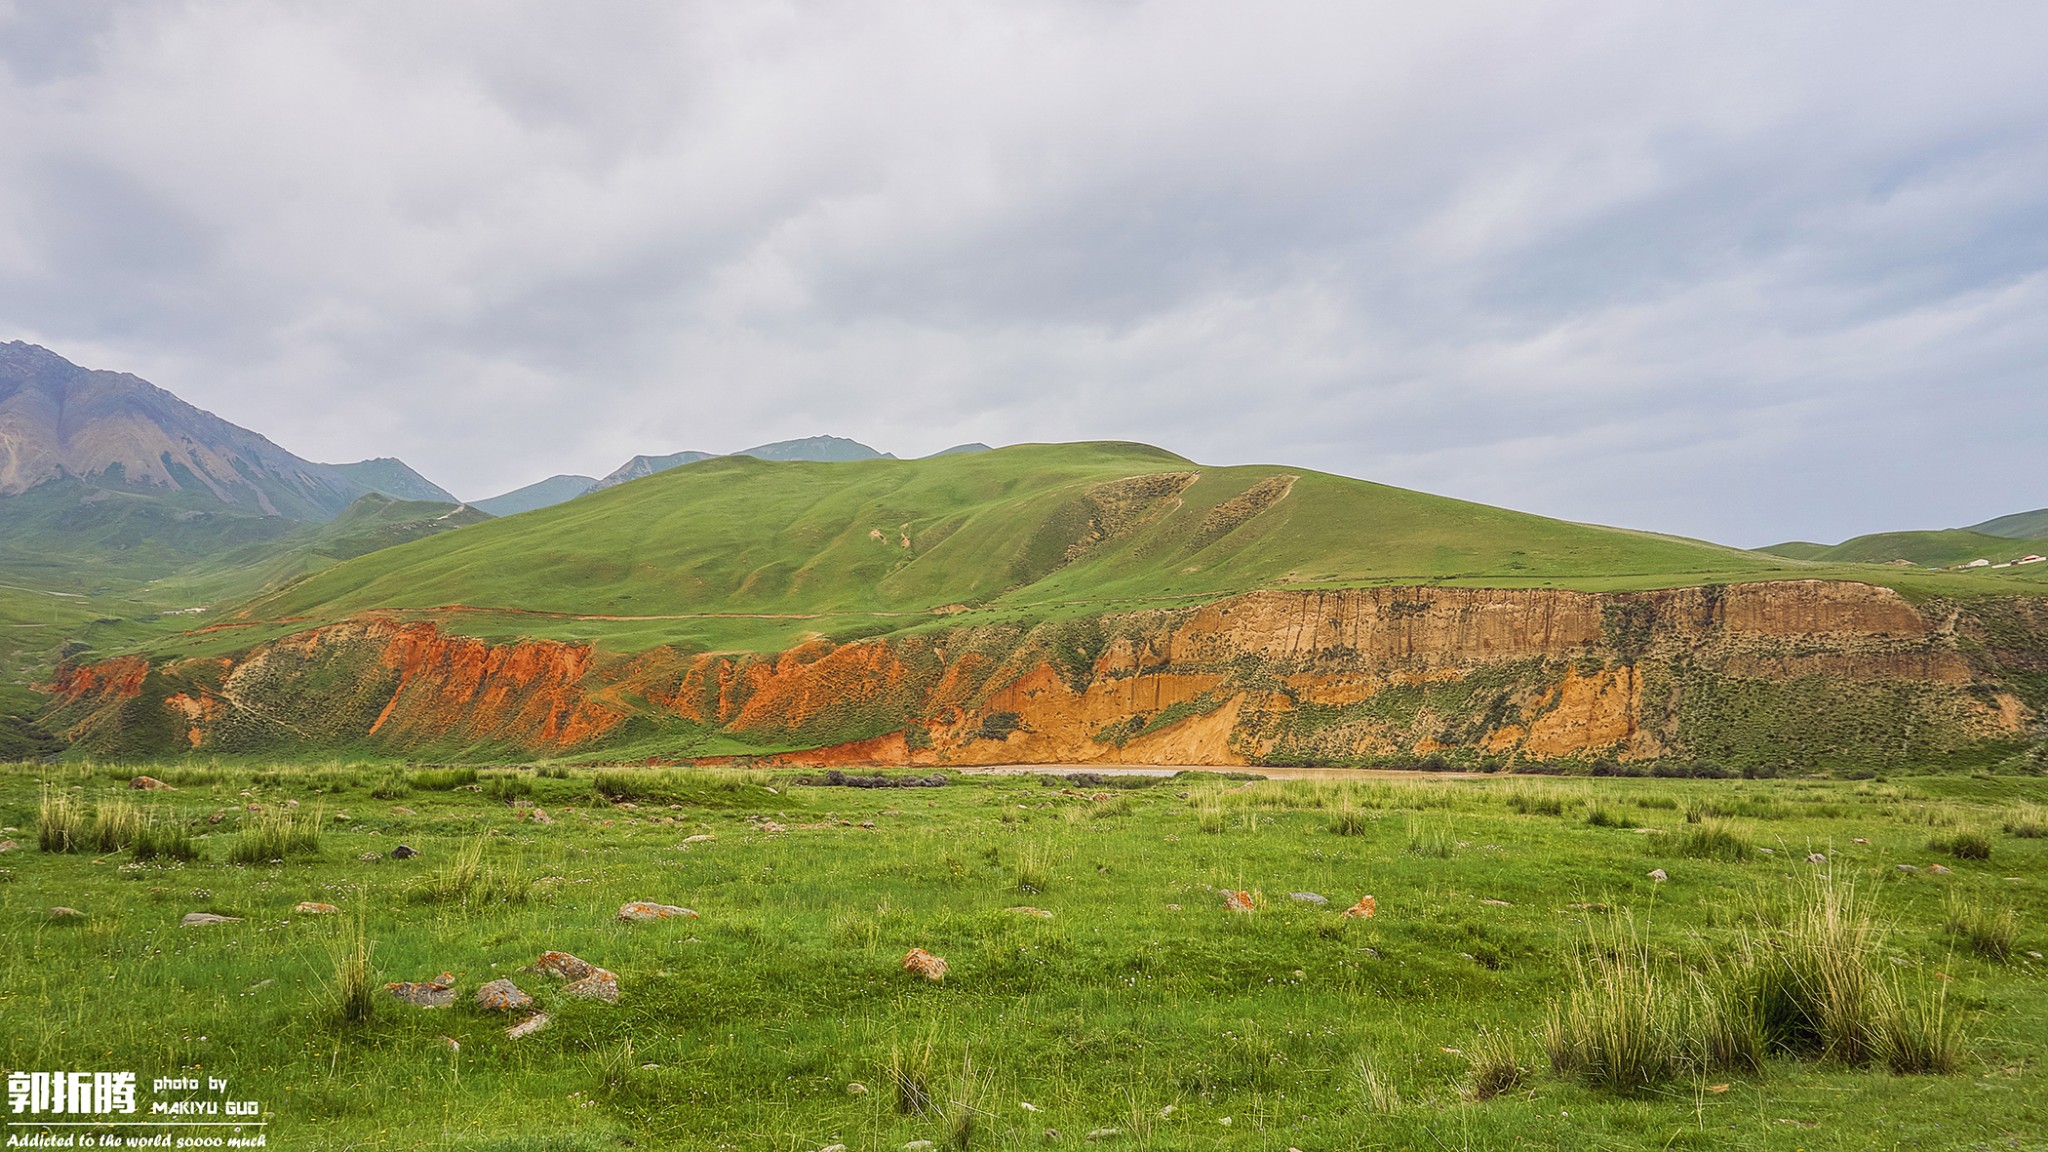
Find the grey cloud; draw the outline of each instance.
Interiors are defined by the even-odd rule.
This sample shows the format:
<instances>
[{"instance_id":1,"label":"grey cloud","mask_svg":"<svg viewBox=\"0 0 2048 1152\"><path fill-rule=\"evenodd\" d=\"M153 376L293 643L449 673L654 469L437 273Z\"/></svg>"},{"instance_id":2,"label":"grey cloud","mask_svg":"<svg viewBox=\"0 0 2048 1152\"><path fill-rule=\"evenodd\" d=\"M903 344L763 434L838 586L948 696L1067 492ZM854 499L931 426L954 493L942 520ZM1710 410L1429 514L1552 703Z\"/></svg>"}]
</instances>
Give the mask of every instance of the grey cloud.
<instances>
[{"instance_id":1,"label":"grey cloud","mask_svg":"<svg viewBox=\"0 0 2048 1152\"><path fill-rule=\"evenodd\" d=\"M2036 6L1782 5L1298 5L1258 8L1199 2L1006 6L876 2L841 5L619 5L565 19L556 4L114 6L72 18L44 5L0 6L1 132L0 326L154 381L320 459L396 453L455 491L477 497L562 471L602 474L630 455L837 432L910 456L958 442L1117 436L1150 440L1212 462L1285 461L1556 515L1751 543L1971 520L2048 502L2009 466L2042 431L2048 243L2048 87L2032 60L2048 19Z\"/></svg>"}]
</instances>

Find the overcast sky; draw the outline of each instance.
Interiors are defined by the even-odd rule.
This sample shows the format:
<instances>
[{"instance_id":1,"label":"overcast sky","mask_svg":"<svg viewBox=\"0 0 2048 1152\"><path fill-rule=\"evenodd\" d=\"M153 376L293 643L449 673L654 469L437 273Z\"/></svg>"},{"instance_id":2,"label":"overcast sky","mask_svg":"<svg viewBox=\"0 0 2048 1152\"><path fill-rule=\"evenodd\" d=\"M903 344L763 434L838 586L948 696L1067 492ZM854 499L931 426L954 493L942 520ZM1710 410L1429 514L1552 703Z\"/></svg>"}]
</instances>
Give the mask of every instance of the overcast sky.
<instances>
[{"instance_id":1,"label":"overcast sky","mask_svg":"<svg viewBox=\"0 0 2048 1152\"><path fill-rule=\"evenodd\" d=\"M132 371L314 460L396 455L463 497L480 498L559 472L605 473L635 453L712 450L831 432L909 457L967 441L1143 439L1207 463L1285 462L1557 516L1755 544L1970 522L2048 504L2048 4L2018 3L1210 3L559 3L136 3L0 0L0 338L35 341L87 366Z\"/></svg>"}]
</instances>

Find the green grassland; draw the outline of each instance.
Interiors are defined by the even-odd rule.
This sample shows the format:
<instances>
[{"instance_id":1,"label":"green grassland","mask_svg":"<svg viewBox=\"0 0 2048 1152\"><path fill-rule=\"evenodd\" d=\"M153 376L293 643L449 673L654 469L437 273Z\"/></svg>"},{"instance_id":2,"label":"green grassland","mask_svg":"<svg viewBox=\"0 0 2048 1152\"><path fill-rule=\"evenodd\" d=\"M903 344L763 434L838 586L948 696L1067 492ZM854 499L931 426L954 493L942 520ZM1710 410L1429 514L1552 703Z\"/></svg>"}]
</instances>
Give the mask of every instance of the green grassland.
<instances>
[{"instance_id":1,"label":"green grassland","mask_svg":"<svg viewBox=\"0 0 2048 1152\"><path fill-rule=\"evenodd\" d=\"M321 621L369 609L430 612L460 605L459 629L472 635L601 640L622 651L669 643L692 649L778 649L807 634L841 636L926 627L943 608L953 623L1044 618L1204 600L1258 588L1420 583L1625 590L1786 578L1847 578L1889 584L1918 596L2048 591L2048 572L1989 580L1858 565L1813 564L1666 536L1570 523L1310 471L1273 466L1205 467L1143 444L1032 445L928 460L816 464L721 458L685 466L556 506L373 553L313 574L248 606L251 621Z\"/></svg>"},{"instance_id":2,"label":"green grassland","mask_svg":"<svg viewBox=\"0 0 2048 1152\"><path fill-rule=\"evenodd\" d=\"M166 765L172 792L130 792L125 770L80 763L0 769L0 821L19 844L0 864L0 1059L8 1067L138 1071L228 1077L232 1098L261 1100L271 1148L901 1148L1366 1149L1784 1149L2035 1147L2048 1125L2048 999L2042 995L2048 780L1945 774L1860 783L1372 777L1256 782L1186 775L1163 781L958 776L944 787L856 789L741 771ZM1765 1044L1756 1067L1716 1065L1683 1001L1730 987L1743 956L1791 948L1821 893L1854 893L1844 931L1869 920L1853 964L1880 1000L1933 1012L1938 1072L1896 1072L1914 1059L1822 1052L1791 1037ZM1546 1020L1640 957L1643 1015L1623 1039L1669 1052L1638 1087L1607 1087L1581 1063L1551 1068ZM571 1000L549 978L519 971L554 948L617 972L619 1003ZM469 995L496 976L512 976L553 1017L549 1028L517 1041ZM414 1009L380 990L448 970L458 978L455 1008ZM613 914L628 899L685 904L702 918L624 925ZM946 957L951 971L937 984L901 970L912 946ZM81 851L38 851L38 832L70 825ZM196 910L242 918L216 927L179 927ZM1378 916L1347 921L1340 910L1370 893ZM305 899L339 905L334 917L294 913ZM1254 894L1255 911L1227 910L1232 890ZM369 971L348 963L360 937Z\"/></svg>"}]
</instances>

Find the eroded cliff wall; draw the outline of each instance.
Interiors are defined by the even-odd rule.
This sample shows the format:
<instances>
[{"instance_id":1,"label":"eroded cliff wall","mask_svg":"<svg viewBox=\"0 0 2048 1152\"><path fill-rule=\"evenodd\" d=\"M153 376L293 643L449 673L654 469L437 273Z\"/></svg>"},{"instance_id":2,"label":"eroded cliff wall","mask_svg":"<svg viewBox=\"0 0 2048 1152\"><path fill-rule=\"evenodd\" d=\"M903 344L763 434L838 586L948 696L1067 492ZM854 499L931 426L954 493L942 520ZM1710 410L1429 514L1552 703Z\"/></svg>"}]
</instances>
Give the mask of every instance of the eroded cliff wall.
<instances>
[{"instance_id":1,"label":"eroded cliff wall","mask_svg":"<svg viewBox=\"0 0 2048 1152\"><path fill-rule=\"evenodd\" d=\"M221 751L362 748L454 755L626 748L688 756L714 735L803 763L1376 763L1423 756L1471 760L1709 760L1730 767L1902 762L2030 733L2048 698L2048 611L2030 600L1916 605L1890 590L1859 584L1801 581L1623 594L1417 587L1258 592L1196 607L1014 626L962 627L836 644L822 639L774 654L694 654L663 648L623 657L556 640L490 644L428 624L371 617L315 629L227 659L153 665L135 658L59 669L50 719L85 746L134 751L138 743Z\"/></svg>"}]
</instances>

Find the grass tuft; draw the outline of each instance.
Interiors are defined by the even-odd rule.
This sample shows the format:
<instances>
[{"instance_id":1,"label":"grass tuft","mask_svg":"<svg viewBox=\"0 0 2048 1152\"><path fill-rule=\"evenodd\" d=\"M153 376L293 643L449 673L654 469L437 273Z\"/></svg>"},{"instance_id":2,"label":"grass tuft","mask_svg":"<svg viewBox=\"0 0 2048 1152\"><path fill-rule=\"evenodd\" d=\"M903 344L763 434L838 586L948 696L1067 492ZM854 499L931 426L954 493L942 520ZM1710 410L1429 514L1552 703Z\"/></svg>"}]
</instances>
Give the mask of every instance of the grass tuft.
<instances>
[{"instance_id":1,"label":"grass tuft","mask_svg":"<svg viewBox=\"0 0 2048 1152\"><path fill-rule=\"evenodd\" d=\"M274 808L258 814L256 820L240 832L229 851L228 859L231 864L258 864L285 860L294 856L317 856L321 853L320 814L317 809L308 812Z\"/></svg>"},{"instance_id":2,"label":"grass tuft","mask_svg":"<svg viewBox=\"0 0 2048 1152\"><path fill-rule=\"evenodd\" d=\"M349 934L333 948L333 978L332 987L335 1015L342 1024L353 1026L366 1024L372 1017L376 998L376 983L371 961L371 947L363 920L357 918Z\"/></svg>"},{"instance_id":3,"label":"grass tuft","mask_svg":"<svg viewBox=\"0 0 2048 1152\"><path fill-rule=\"evenodd\" d=\"M38 809L38 844L43 852L66 853L83 850L87 842L87 821L83 806L67 792L44 789Z\"/></svg>"},{"instance_id":4,"label":"grass tuft","mask_svg":"<svg viewBox=\"0 0 2048 1152\"><path fill-rule=\"evenodd\" d=\"M2014 911L2009 907L1990 913L1980 903L1965 900L1960 893L1950 891L1942 925L1945 931L1962 939L1978 955L2000 962L2009 960L2017 940L2017 923Z\"/></svg>"},{"instance_id":5,"label":"grass tuft","mask_svg":"<svg viewBox=\"0 0 2048 1152\"><path fill-rule=\"evenodd\" d=\"M1989 836L1976 828L1960 828L1948 835L1934 837L1927 843L1930 850L1942 852L1959 859L1981 861L1989 861L1992 851L1992 842Z\"/></svg>"},{"instance_id":6,"label":"grass tuft","mask_svg":"<svg viewBox=\"0 0 2048 1152\"><path fill-rule=\"evenodd\" d=\"M1688 824L1682 831L1674 833L1659 833L1648 838L1650 851L1657 855L1674 855L1696 859L1712 859L1736 862L1748 859L1753 851L1753 845L1748 836L1728 821L1713 817L1704 817L1697 822Z\"/></svg>"},{"instance_id":7,"label":"grass tuft","mask_svg":"<svg viewBox=\"0 0 2048 1152\"><path fill-rule=\"evenodd\" d=\"M2019 838L2048 838L2048 806L2031 803L2023 803L2008 811L2002 825L2004 833Z\"/></svg>"},{"instance_id":8,"label":"grass tuft","mask_svg":"<svg viewBox=\"0 0 2048 1152\"><path fill-rule=\"evenodd\" d=\"M1482 1029L1468 1047L1467 1055L1472 1067L1466 1090L1471 1099L1483 1101L1514 1091L1524 1085L1531 1077L1533 1070L1522 1058L1519 1048L1512 1036L1498 1030Z\"/></svg>"}]
</instances>

